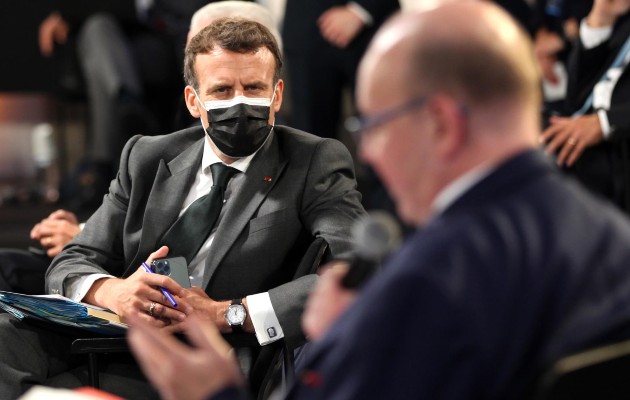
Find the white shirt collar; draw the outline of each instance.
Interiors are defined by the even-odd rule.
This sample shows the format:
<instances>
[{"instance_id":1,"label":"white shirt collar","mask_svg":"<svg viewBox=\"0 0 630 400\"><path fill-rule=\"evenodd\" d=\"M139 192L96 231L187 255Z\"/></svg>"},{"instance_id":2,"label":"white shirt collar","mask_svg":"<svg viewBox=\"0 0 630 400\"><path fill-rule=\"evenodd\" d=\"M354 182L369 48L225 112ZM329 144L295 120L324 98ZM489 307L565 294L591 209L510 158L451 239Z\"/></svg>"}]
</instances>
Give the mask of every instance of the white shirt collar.
<instances>
[{"instance_id":1,"label":"white shirt collar","mask_svg":"<svg viewBox=\"0 0 630 400\"><path fill-rule=\"evenodd\" d=\"M202 160L202 171L205 173L209 173L209 168L212 164L219 163L224 163L215 153L210 145L210 140L208 136L204 134L204 146ZM228 165L234 168L244 173L245 173L249 166L253 157L255 156L260 149L250 155L239 159Z\"/></svg>"},{"instance_id":2,"label":"white shirt collar","mask_svg":"<svg viewBox=\"0 0 630 400\"><path fill-rule=\"evenodd\" d=\"M442 213L466 192L476 184L491 173L494 167L487 165L480 165L454 180L441 190L435 198L432 205L432 219Z\"/></svg>"}]
</instances>

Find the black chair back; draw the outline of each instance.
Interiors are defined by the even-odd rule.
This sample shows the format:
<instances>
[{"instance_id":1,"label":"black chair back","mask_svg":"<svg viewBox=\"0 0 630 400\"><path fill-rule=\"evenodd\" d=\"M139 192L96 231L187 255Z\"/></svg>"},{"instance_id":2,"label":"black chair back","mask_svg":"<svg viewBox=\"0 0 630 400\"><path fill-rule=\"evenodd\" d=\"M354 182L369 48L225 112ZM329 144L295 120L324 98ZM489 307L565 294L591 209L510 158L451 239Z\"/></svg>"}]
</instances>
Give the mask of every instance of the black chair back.
<instances>
[{"instance_id":1,"label":"black chair back","mask_svg":"<svg viewBox=\"0 0 630 400\"><path fill-rule=\"evenodd\" d=\"M541 378L533 400L590 400L595 399L618 400L625 400L630 399L630 340L608 345L564 357L558 360Z\"/></svg>"}]
</instances>

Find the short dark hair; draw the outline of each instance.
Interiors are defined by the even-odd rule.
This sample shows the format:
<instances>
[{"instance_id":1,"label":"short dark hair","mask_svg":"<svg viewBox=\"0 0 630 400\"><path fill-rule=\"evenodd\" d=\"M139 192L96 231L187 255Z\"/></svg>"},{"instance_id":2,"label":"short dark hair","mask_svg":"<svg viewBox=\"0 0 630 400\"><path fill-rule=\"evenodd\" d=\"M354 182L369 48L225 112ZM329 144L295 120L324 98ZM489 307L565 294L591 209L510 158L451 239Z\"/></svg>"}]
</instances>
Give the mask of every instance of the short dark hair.
<instances>
[{"instance_id":1,"label":"short dark hair","mask_svg":"<svg viewBox=\"0 0 630 400\"><path fill-rule=\"evenodd\" d=\"M275 60L274 85L280 78L280 73L282 66L282 56L277 42L272 33L263 25L257 22L241 18L227 17L218 19L206 27L193 37L185 50L184 67L184 79L187 84L198 90L198 81L194 69L197 54L210 52L217 47L242 54L255 52L265 46L272 54Z\"/></svg>"}]
</instances>

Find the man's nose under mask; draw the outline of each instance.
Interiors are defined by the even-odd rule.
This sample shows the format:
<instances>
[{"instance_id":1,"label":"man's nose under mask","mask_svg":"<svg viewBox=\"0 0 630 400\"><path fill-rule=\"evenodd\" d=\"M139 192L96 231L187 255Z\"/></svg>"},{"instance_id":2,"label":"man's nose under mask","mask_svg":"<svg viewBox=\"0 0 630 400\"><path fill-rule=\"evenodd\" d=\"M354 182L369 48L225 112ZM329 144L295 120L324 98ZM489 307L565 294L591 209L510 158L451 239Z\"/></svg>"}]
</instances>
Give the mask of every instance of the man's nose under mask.
<instances>
[{"instance_id":1,"label":"man's nose under mask","mask_svg":"<svg viewBox=\"0 0 630 400\"><path fill-rule=\"evenodd\" d=\"M203 104L207 112L210 123L210 130L206 129L201 122L203 128L206 133L221 152L227 156L236 158L249 156L258 150L265 142L274 127L268 123L270 108L274 97L270 99L264 98L250 98L243 96L237 96L231 100L208 101Z\"/></svg>"}]
</instances>

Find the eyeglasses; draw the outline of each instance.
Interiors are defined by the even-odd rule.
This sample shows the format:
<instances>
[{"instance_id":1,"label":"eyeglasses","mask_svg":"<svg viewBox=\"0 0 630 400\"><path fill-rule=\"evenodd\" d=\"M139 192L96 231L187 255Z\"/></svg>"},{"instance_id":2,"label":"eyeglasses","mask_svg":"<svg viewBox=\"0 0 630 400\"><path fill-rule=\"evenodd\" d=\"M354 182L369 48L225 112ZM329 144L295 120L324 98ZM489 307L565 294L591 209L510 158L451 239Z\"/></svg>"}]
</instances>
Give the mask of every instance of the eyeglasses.
<instances>
[{"instance_id":1,"label":"eyeglasses","mask_svg":"<svg viewBox=\"0 0 630 400\"><path fill-rule=\"evenodd\" d=\"M419 107L423 106L428 98L425 96L418 96L408 101L379 113L371 116L350 117L345 120L345 127L348 132L350 132L357 142L360 142L361 137L371 130L377 127L393 120Z\"/></svg>"}]
</instances>

